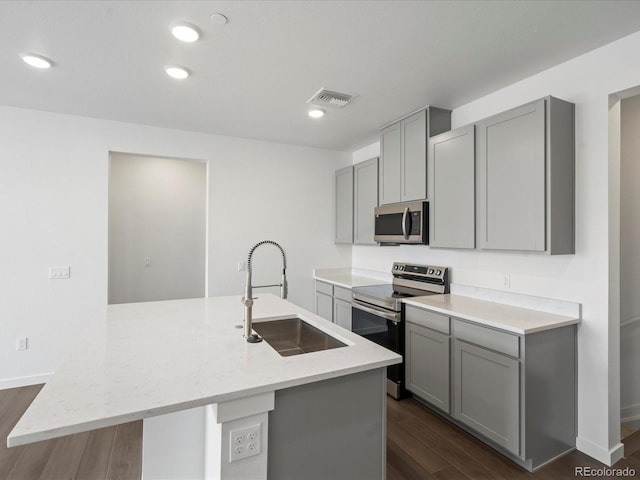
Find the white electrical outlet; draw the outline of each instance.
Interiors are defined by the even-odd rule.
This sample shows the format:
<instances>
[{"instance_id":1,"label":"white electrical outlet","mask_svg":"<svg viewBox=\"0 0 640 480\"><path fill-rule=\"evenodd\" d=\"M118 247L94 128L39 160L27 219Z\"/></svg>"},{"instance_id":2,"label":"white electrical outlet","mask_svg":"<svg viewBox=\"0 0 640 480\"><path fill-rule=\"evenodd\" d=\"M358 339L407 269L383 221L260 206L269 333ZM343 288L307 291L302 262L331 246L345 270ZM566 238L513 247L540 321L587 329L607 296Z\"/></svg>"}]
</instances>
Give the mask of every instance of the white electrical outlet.
<instances>
[{"instance_id":1,"label":"white electrical outlet","mask_svg":"<svg viewBox=\"0 0 640 480\"><path fill-rule=\"evenodd\" d=\"M28 337L18 337L16 343L16 350L24 350L28 349Z\"/></svg>"},{"instance_id":2,"label":"white electrical outlet","mask_svg":"<svg viewBox=\"0 0 640 480\"><path fill-rule=\"evenodd\" d=\"M49 267L49 278L52 279L65 279L70 278L70 267L68 266L64 266L60 267Z\"/></svg>"},{"instance_id":3,"label":"white electrical outlet","mask_svg":"<svg viewBox=\"0 0 640 480\"><path fill-rule=\"evenodd\" d=\"M510 288L510 274L506 273L508 274L503 274L503 287L508 288Z\"/></svg>"},{"instance_id":4,"label":"white electrical outlet","mask_svg":"<svg viewBox=\"0 0 640 480\"><path fill-rule=\"evenodd\" d=\"M147 256L145 256L144 259L144 267L151 267L151 257Z\"/></svg>"},{"instance_id":5,"label":"white electrical outlet","mask_svg":"<svg viewBox=\"0 0 640 480\"><path fill-rule=\"evenodd\" d=\"M261 453L261 424L257 424L248 427L231 430L230 435L229 462L233 462L252 456L257 455Z\"/></svg>"},{"instance_id":6,"label":"white electrical outlet","mask_svg":"<svg viewBox=\"0 0 640 480\"><path fill-rule=\"evenodd\" d=\"M239 273L247 270L247 268L246 261L238 261L237 268Z\"/></svg>"}]
</instances>

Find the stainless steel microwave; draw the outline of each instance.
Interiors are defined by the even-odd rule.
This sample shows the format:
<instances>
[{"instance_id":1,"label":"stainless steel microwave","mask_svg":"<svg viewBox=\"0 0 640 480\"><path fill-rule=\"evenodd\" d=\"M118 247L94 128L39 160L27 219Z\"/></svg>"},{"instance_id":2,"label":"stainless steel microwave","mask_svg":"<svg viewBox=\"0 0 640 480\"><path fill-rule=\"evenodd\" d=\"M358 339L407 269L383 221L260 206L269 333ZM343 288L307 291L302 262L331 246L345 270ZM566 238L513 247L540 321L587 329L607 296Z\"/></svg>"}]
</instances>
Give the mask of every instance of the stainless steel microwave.
<instances>
[{"instance_id":1,"label":"stainless steel microwave","mask_svg":"<svg viewBox=\"0 0 640 480\"><path fill-rule=\"evenodd\" d=\"M428 202L424 201L418 202L411 202L386 205L375 208L375 221L374 240L379 243L396 244L428 244L429 237L428 230Z\"/></svg>"}]
</instances>

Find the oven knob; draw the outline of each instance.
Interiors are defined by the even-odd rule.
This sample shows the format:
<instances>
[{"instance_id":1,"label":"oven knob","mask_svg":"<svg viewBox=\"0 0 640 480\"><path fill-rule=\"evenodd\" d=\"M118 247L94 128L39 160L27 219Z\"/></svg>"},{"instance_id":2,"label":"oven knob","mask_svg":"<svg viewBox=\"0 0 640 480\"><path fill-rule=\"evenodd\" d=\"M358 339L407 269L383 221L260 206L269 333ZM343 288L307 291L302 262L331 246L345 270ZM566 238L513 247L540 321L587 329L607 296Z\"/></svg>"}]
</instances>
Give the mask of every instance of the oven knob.
<instances>
[{"instance_id":1,"label":"oven knob","mask_svg":"<svg viewBox=\"0 0 640 480\"><path fill-rule=\"evenodd\" d=\"M398 268L402 271L405 269L404 265L402 265Z\"/></svg>"},{"instance_id":2,"label":"oven knob","mask_svg":"<svg viewBox=\"0 0 640 480\"><path fill-rule=\"evenodd\" d=\"M429 273L430 275L434 274L434 270L433 269L429 269L428 271L428 275Z\"/></svg>"},{"instance_id":3,"label":"oven knob","mask_svg":"<svg viewBox=\"0 0 640 480\"><path fill-rule=\"evenodd\" d=\"M398 268L398 265L394 265L393 269L396 270L398 270L399 266Z\"/></svg>"},{"instance_id":4,"label":"oven knob","mask_svg":"<svg viewBox=\"0 0 640 480\"><path fill-rule=\"evenodd\" d=\"M439 276L442 274L442 271L440 270L438 270L434 273Z\"/></svg>"}]
</instances>

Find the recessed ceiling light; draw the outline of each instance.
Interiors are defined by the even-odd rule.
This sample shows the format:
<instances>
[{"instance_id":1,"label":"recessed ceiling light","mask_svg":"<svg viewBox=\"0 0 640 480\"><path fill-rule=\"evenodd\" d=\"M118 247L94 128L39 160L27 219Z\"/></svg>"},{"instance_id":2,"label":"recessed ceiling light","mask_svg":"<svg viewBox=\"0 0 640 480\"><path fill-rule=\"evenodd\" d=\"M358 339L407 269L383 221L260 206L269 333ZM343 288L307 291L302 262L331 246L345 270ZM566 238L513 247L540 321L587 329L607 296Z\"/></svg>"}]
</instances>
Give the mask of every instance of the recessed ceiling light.
<instances>
[{"instance_id":1,"label":"recessed ceiling light","mask_svg":"<svg viewBox=\"0 0 640 480\"><path fill-rule=\"evenodd\" d=\"M312 118L320 118L324 116L325 112L323 109L315 108L308 111L308 115Z\"/></svg>"},{"instance_id":2,"label":"recessed ceiling light","mask_svg":"<svg viewBox=\"0 0 640 480\"><path fill-rule=\"evenodd\" d=\"M51 60L41 55L36 54L32 53L25 53L20 55L25 63L36 68L42 69L46 69L50 68L53 64Z\"/></svg>"},{"instance_id":3,"label":"recessed ceiling light","mask_svg":"<svg viewBox=\"0 0 640 480\"><path fill-rule=\"evenodd\" d=\"M214 24L218 25L222 25L226 24L228 20L226 16L220 13L215 13L211 15L211 20Z\"/></svg>"},{"instance_id":4,"label":"recessed ceiling light","mask_svg":"<svg viewBox=\"0 0 640 480\"><path fill-rule=\"evenodd\" d=\"M166 65L165 68L166 73L173 78L178 79L185 79L190 75L190 71L186 68L178 65Z\"/></svg>"},{"instance_id":5,"label":"recessed ceiling light","mask_svg":"<svg viewBox=\"0 0 640 480\"><path fill-rule=\"evenodd\" d=\"M200 33L199 29L195 26L186 22L175 22L170 25L170 30L173 35L178 39L184 42L189 42L189 43L197 41L200 37Z\"/></svg>"}]
</instances>

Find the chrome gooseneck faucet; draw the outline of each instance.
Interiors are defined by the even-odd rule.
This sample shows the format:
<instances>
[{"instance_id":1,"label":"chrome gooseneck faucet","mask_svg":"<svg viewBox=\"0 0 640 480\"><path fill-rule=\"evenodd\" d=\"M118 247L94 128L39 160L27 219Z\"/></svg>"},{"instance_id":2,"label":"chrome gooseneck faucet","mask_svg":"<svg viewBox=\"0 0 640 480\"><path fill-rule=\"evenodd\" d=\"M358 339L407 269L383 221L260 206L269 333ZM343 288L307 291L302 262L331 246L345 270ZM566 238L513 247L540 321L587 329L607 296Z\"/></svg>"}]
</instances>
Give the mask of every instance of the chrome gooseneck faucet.
<instances>
[{"instance_id":1,"label":"chrome gooseneck faucet","mask_svg":"<svg viewBox=\"0 0 640 480\"><path fill-rule=\"evenodd\" d=\"M242 300L245 307L244 337L251 343L256 343L263 340L256 334L252 334L252 308L253 304L252 291L253 288L262 288L279 286L281 290L281 298L286 299L287 295L286 264L286 255L284 249L276 242L270 240L267 240L256 243L250 250L248 255L246 281L245 288L245 294ZM279 249L282 255L282 272L281 283L277 284L254 286L252 284L252 268L251 264L254 251L263 244L269 244L273 245Z\"/></svg>"}]
</instances>

